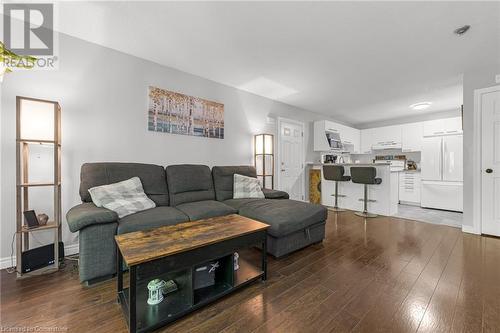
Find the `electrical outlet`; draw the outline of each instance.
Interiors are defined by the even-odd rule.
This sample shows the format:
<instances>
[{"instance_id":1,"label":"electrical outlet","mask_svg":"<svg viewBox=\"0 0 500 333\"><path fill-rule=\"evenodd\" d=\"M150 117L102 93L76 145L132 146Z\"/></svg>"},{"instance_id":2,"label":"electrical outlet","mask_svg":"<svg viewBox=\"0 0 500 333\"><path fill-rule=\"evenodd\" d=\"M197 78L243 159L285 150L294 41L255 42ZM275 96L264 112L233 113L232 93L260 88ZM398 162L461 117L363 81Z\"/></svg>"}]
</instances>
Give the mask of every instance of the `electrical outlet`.
<instances>
[{"instance_id":1,"label":"electrical outlet","mask_svg":"<svg viewBox=\"0 0 500 333\"><path fill-rule=\"evenodd\" d=\"M500 83L500 74L497 74L495 77L495 81L496 83Z\"/></svg>"}]
</instances>

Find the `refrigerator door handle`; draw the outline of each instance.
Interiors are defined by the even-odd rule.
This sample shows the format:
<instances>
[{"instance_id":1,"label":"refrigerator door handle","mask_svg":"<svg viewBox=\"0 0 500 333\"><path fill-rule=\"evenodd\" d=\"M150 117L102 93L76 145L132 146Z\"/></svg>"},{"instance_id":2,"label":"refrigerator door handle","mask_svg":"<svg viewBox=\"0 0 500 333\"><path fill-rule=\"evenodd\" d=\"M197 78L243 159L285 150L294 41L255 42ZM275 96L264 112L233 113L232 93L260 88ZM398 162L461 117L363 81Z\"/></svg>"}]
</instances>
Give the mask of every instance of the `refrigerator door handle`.
<instances>
[{"instance_id":1,"label":"refrigerator door handle","mask_svg":"<svg viewBox=\"0 0 500 333\"><path fill-rule=\"evenodd\" d=\"M445 180L446 177L445 176L448 169L448 162L449 164L448 157L448 147L446 144L446 140L442 139L443 143L443 167L441 171L441 179L444 180Z\"/></svg>"},{"instance_id":2,"label":"refrigerator door handle","mask_svg":"<svg viewBox=\"0 0 500 333\"><path fill-rule=\"evenodd\" d=\"M444 151L444 141L441 137L440 154L440 164L439 168L440 172L440 180L444 179L443 178L444 172L443 173L444 167L444 163L443 159L445 158Z\"/></svg>"}]
</instances>

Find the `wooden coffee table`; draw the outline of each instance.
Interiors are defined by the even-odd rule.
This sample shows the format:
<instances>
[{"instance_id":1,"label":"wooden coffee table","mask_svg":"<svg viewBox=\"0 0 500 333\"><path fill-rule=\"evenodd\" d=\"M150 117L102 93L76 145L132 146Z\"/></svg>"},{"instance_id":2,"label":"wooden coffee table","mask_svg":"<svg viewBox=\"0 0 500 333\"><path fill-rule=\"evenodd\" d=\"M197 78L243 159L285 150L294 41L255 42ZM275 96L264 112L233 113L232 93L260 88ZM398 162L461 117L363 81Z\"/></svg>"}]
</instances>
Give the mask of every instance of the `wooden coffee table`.
<instances>
[{"instance_id":1,"label":"wooden coffee table","mask_svg":"<svg viewBox=\"0 0 500 333\"><path fill-rule=\"evenodd\" d=\"M141 332L150 331L165 325L239 288L259 279L266 280L267 273L266 238L269 225L236 214L162 227L148 231L134 232L115 236L117 247L117 276L118 298L128 322L130 332ZM161 303L154 305L147 304L148 294L147 284L155 278L167 281L172 280L176 283L178 290L166 295ZM240 257L238 270L234 270L234 253L241 249L257 245L262 247L261 268L259 268ZM214 261L219 264L213 278L213 284L199 288L195 284L196 269ZM123 288L123 260L129 266L129 288Z\"/></svg>"}]
</instances>

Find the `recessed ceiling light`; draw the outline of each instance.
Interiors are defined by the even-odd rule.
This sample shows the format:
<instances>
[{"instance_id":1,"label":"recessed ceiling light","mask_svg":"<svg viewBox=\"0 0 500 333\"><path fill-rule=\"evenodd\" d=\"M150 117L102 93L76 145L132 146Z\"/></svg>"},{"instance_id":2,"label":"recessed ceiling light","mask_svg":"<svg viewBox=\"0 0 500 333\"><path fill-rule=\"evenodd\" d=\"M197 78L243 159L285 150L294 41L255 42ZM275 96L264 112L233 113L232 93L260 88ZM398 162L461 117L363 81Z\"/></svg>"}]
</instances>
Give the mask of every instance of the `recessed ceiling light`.
<instances>
[{"instance_id":1,"label":"recessed ceiling light","mask_svg":"<svg viewBox=\"0 0 500 333\"><path fill-rule=\"evenodd\" d=\"M414 110L422 110L426 109L430 107L432 103L430 102L420 102L418 103L417 103L410 105L410 109L411 108Z\"/></svg>"},{"instance_id":2,"label":"recessed ceiling light","mask_svg":"<svg viewBox=\"0 0 500 333\"><path fill-rule=\"evenodd\" d=\"M239 89L258 95L272 99L278 99L297 93L295 89L290 88L279 83L271 80L264 77L259 77L244 84L238 87Z\"/></svg>"},{"instance_id":3,"label":"recessed ceiling light","mask_svg":"<svg viewBox=\"0 0 500 333\"><path fill-rule=\"evenodd\" d=\"M470 25L465 25L463 26L458 28L454 30L454 33L460 36L464 34L470 29Z\"/></svg>"}]
</instances>

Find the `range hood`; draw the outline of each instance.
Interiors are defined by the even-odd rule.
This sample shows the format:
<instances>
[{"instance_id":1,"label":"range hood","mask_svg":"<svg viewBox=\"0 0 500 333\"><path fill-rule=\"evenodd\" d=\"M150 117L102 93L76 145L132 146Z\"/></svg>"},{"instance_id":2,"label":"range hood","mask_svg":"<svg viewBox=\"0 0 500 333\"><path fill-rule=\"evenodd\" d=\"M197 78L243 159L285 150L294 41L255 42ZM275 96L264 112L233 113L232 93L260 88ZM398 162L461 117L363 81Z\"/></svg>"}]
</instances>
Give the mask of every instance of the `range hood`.
<instances>
[{"instance_id":1,"label":"range hood","mask_svg":"<svg viewBox=\"0 0 500 333\"><path fill-rule=\"evenodd\" d=\"M389 141L385 142L379 142L373 145L372 146L372 150L378 150L397 149L401 149L402 147L402 143L400 142L392 141Z\"/></svg>"}]
</instances>

